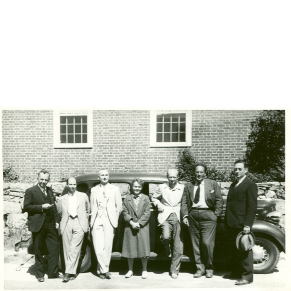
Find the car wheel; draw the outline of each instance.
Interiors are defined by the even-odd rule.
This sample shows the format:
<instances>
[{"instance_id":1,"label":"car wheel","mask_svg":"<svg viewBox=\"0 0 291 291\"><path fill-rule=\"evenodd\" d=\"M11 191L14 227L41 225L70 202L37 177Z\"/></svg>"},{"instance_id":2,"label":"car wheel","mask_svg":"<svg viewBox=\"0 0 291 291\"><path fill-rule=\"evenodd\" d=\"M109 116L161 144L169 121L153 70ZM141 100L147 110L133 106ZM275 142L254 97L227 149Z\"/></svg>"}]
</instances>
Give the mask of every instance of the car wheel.
<instances>
[{"instance_id":1,"label":"car wheel","mask_svg":"<svg viewBox=\"0 0 291 291\"><path fill-rule=\"evenodd\" d=\"M91 266L91 248L89 244L86 244L86 247L83 249L82 247L80 258L80 260L82 260L80 268L80 273L83 273L87 271Z\"/></svg>"},{"instance_id":2,"label":"car wheel","mask_svg":"<svg viewBox=\"0 0 291 291\"><path fill-rule=\"evenodd\" d=\"M275 243L270 240L266 238L260 237L256 237L256 240L255 245L252 249L253 251L253 255L254 273L260 274L264 274L269 273L275 268L278 262L280 255L279 251Z\"/></svg>"}]
</instances>

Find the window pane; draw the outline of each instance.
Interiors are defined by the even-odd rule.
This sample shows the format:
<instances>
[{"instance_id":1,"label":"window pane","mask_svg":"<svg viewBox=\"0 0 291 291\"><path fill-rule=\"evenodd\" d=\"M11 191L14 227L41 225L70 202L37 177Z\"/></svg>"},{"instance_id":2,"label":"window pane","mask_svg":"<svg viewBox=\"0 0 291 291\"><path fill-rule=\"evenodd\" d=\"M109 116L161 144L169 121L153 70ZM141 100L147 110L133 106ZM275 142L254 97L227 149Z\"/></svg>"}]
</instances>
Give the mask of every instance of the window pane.
<instances>
[{"instance_id":1,"label":"window pane","mask_svg":"<svg viewBox=\"0 0 291 291\"><path fill-rule=\"evenodd\" d=\"M162 122L163 120L163 119L162 115L157 115L157 122Z\"/></svg>"},{"instance_id":2,"label":"window pane","mask_svg":"<svg viewBox=\"0 0 291 291\"><path fill-rule=\"evenodd\" d=\"M68 135L68 143L74 143L74 136L72 135Z\"/></svg>"},{"instance_id":3,"label":"window pane","mask_svg":"<svg viewBox=\"0 0 291 291\"><path fill-rule=\"evenodd\" d=\"M65 116L61 116L60 119L60 124L66 124L66 117Z\"/></svg>"},{"instance_id":4,"label":"window pane","mask_svg":"<svg viewBox=\"0 0 291 291\"><path fill-rule=\"evenodd\" d=\"M185 122L186 120L186 114L180 114L180 122Z\"/></svg>"},{"instance_id":5,"label":"window pane","mask_svg":"<svg viewBox=\"0 0 291 291\"><path fill-rule=\"evenodd\" d=\"M162 134L158 133L157 136L157 142L162 142Z\"/></svg>"},{"instance_id":6,"label":"window pane","mask_svg":"<svg viewBox=\"0 0 291 291\"><path fill-rule=\"evenodd\" d=\"M178 132L178 123L173 123L172 126L172 132Z\"/></svg>"},{"instance_id":7,"label":"window pane","mask_svg":"<svg viewBox=\"0 0 291 291\"><path fill-rule=\"evenodd\" d=\"M185 142L186 141L185 138L185 133L180 133L180 142Z\"/></svg>"},{"instance_id":8,"label":"window pane","mask_svg":"<svg viewBox=\"0 0 291 291\"><path fill-rule=\"evenodd\" d=\"M170 142L170 133L165 133L164 136L164 142Z\"/></svg>"},{"instance_id":9,"label":"window pane","mask_svg":"<svg viewBox=\"0 0 291 291\"><path fill-rule=\"evenodd\" d=\"M172 122L178 122L179 119L179 115L181 114L172 114Z\"/></svg>"},{"instance_id":10,"label":"window pane","mask_svg":"<svg viewBox=\"0 0 291 291\"><path fill-rule=\"evenodd\" d=\"M75 125L75 133L81 133L81 125Z\"/></svg>"},{"instance_id":11,"label":"window pane","mask_svg":"<svg viewBox=\"0 0 291 291\"><path fill-rule=\"evenodd\" d=\"M87 143L87 134L83 134L82 136L83 138L82 142L85 143Z\"/></svg>"},{"instance_id":12,"label":"window pane","mask_svg":"<svg viewBox=\"0 0 291 291\"><path fill-rule=\"evenodd\" d=\"M66 143L66 135L62 135L60 136L61 140L60 142L62 143Z\"/></svg>"},{"instance_id":13,"label":"window pane","mask_svg":"<svg viewBox=\"0 0 291 291\"><path fill-rule=\"evenodd\" d=\"M80 116L82 117L82 121L83 125L85 122L87 125L87 116Z\"/></svg>"},{"instance_id":14,"label":"window pane","mask_svg":"<svg viewBox=\"0 0 291 291\"><path fill-rule=\"evenodd\" d=\"M68 125L68 133L74 133L73 125Z\"/></svg>"},{"instance_id":15,"label":"window pane","mask_svg":"<svg viewBox=\"0 0 291 291\"><path fill-rule=\"evenodd\" d=\"M178 139L178 135L180 134L176 133L172 133L172 142L176 142L180 141Z\"/></svg>"},{"instance_id":16,"label":"window pane","mask_svg":"<svg viewBox=\"0 0 291 291\"><path fill-rule=\"evenodd\" d=\"M80 124L81 122L81 116L75 116L75 123L76 123Z\"/></svg>"},{"instance_id":17,"label":"window pane","mask_svg":"<svg viewBox=\"0 0 291 291\"><path fill-rule=\"evenodd\" d=\"M81 143L81 134L76 134L75 137L75 143Z\"/></svg>"},{"instance_id":18,"label":"window pane","mask_svg":"<svg viewBox=\"0 0 291 291\"><path fill-rule=\"evenodd\" d=\"M67 119L68 123L71 124L74 122L74 117L70 116L68 116Z\"/></svg>"},{"instance_id":19,"label":"window pane","mask_svg":"<svg viewBox=\"0 0 291 291\"><path fill-rule=\"evenodd\" d=\"M185 132L185 123L180 123L180 132Z\"/></svg>"},{"instance_id":20,"label":"window pane","mask_svg":"<svg viewBox=\"0 0 291 291\"><path fill-rule=\"evenodd\" d=\"M163 130L163 124L161 123L157 123L157 132L162 132Z\"/></svg>"},{"instance_id":21,"label":"window pane","mask_svg":"<svg viewBox=\"0 0 291 291\"><path fill-rule=\"evenodd\" d=\"M170 123L165 123L164 126L164 132L170 132Z\"/></svg>"},{"instance_id":22,"label":"window pane","mask_svg":"<svg viewBox=\"0 0 291 291\"><path fill-rule=\"evenodd\" d=\"M61 125L60 128L60 133L66 133L66 125Z\"/></svg>"},{"instance_id":23,"label":"window pane","mask_svg":"<svg viewBox=\"0 0 291 291\"><path fill-rule=\"evenodd\" d=\"M87 125L82 125L82 131L83 133L87 133Z\"/></svg>"},{"instance_id":24,"label":"window pane","mask_svg":"<svg viewBox=\"0 0 291 291\"><path fill-rule=\"evenodd\" d=\"M164 122L170 122L171 120L170 116L168 115L166 116L165 114L164 118Z\"/></svg>"}]
</instances>

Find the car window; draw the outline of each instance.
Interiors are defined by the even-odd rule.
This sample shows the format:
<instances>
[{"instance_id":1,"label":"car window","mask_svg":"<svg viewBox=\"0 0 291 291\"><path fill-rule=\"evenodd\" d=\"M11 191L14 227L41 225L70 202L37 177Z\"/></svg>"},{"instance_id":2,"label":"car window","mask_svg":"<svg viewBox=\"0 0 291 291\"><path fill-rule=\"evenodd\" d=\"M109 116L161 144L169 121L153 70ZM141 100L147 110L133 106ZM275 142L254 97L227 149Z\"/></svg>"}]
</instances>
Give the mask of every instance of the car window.
<instances>
[{"instance_id":1,"label":"car window","mask_svg":"<svg viewBox=\"0 0 291 291\"><path fill-rule=\"evenodd\" d=\"M128 194L130 193L130 185L127 183L110 183L113 185L117 186L119 188L122 198L123 198Z\"/></svg>"}]
</instances>

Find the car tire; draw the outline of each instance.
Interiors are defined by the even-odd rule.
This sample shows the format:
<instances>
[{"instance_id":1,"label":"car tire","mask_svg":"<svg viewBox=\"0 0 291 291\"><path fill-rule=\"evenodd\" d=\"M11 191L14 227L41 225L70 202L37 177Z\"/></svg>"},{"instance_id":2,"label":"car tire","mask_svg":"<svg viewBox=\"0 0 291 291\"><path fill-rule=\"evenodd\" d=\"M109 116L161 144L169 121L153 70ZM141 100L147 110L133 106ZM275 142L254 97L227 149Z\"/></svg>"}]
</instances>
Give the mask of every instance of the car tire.
<instances>
[{"instance_id":1,"label":"car tire","mask_svg":"<svg viewBox=\"0 0 291 291\"><path fill-rule=\"evenodd\" d=\"M267 238L263 237L257 237L259 236L256 237L255 246L253 247L254 265L254 273L257 274L266 274L271 272L276 266L278 262L280 257L280 253L275 243Z\"/></svg>"}]
</instances>

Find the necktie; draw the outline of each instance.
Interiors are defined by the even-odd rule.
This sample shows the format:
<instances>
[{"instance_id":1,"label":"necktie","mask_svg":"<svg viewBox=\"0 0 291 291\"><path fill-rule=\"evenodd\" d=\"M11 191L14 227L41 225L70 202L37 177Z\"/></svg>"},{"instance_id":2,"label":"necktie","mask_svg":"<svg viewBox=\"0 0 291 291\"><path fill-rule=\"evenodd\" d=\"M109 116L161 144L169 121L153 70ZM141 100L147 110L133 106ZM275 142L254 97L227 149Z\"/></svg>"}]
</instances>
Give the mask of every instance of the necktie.
<instances>
[{"instance_id":1,"label":"necktie","mask_svg":"<svg viewBox=\"0 0 291 291\"><path fill-rule=\"evenodd\" d=\"M194 203L197 204L199 202L200 198L200 183L198 183L198 187L195 194Z\"/></svg>"}]
</instances>

